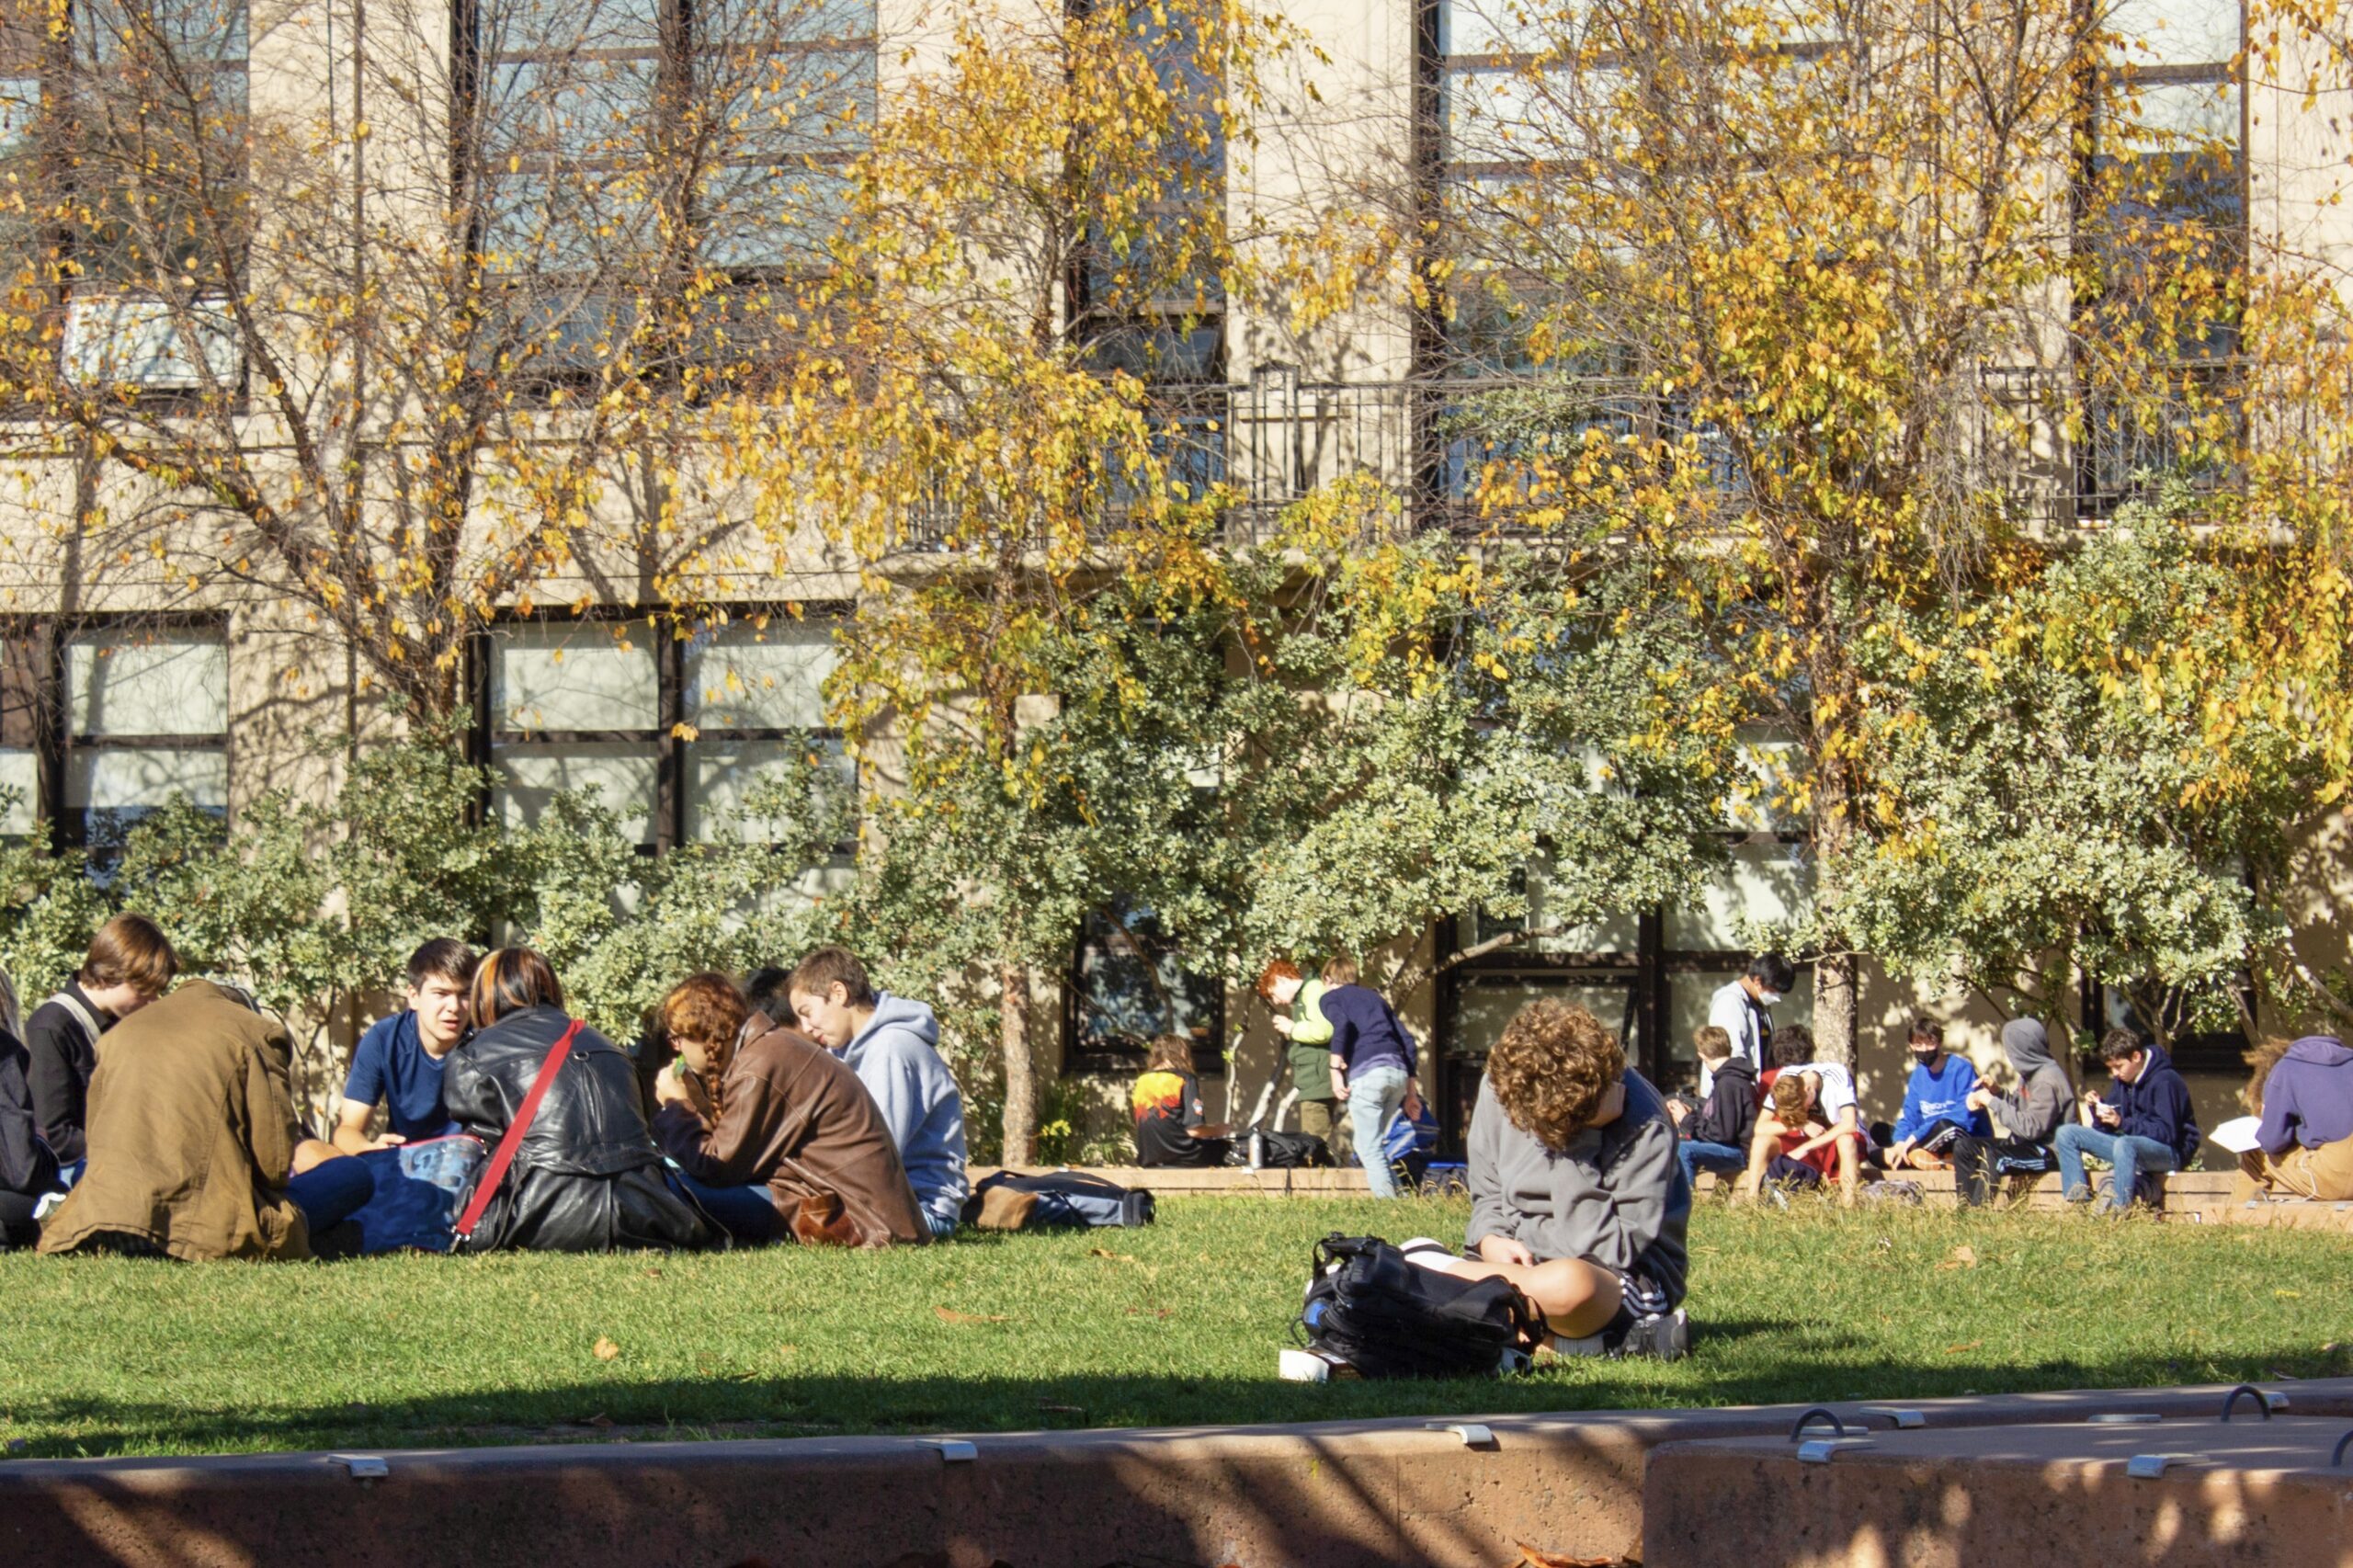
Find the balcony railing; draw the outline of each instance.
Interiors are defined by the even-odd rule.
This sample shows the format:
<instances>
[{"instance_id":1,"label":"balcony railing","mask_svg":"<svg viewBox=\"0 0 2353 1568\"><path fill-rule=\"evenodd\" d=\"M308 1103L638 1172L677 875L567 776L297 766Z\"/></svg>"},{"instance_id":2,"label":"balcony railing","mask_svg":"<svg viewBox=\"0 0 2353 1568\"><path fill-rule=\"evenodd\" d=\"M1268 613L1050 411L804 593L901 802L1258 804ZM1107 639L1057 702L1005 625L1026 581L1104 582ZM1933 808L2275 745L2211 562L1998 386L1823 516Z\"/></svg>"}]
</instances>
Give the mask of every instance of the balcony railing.
<instances>
[{"instance_id":1,"label":"balcony railing","mask_svg":"<svg viewBox=\"0 0 2353 1568\"><path fill-rule=\"evenodd\" d=\"M1154 398L1170 479L1194 497L1222 491L1228 543L1260 541L1282 509L1345 479L1370 478L1398 498L1399 513L1379 525L1406 531L1514 532L1510 465L1521 457L1570 455L1591 433L1684 441L1718 493L1738 492L1744 478L1728 441L1695 418L1684 399L1661 396L1631 378L1600 376L1358 382L1311 382L1278 367L1238 385L1166 387ZM2231 366L2185 365L2172 394L2139 398L2130 411L2094 404L2082 410L2083 438L2070 445L2063 432L2076 392L2064 375L2036 368L1987 368L1979 379L1981 483L2022 522L2061 528L2106 519L2163 473L2179 472L2185 423L2222 388ZM949 531L944 508L931 507L911 521L910 546L936 549ZM2236 478L2220 464L2187 471L2193 486L2220 493Z\"/></svg>"}]
</instances>

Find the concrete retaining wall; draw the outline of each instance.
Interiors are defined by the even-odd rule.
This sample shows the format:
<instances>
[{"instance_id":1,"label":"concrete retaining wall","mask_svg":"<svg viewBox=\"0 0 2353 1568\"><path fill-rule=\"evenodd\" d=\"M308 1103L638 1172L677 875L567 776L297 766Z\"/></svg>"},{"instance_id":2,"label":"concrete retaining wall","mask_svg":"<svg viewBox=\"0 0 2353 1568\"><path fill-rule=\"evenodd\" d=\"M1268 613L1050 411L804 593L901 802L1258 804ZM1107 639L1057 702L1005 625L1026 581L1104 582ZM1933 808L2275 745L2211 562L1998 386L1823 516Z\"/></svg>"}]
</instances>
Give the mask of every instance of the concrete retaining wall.
<instances>
[{"instance_id":1,"label":"concrete retaining wall","mask_svg":"<svg viewBox=\"0 0 2353 1568\"><path fill-rule=\"evenodd\" d=\"M315 1454L132 1460L40 1460L0 1463L0 1563L126 1565L333 1562L339 1568L416 1568L419 1563L709 1568L755 1562L852 1568L1102 1568L1114 1563L1236 1568L1364 1568L1381 1563L1506 1568L1528 1547L1556 1557L1620 1562L1643 1552L1645 1474L1661 1446L1748 1437L1758 1453L1784 1453L1796 1406L1479 1417L1487 1439L1476 1445L1420 1420L974 1437L968 1449L910 1437L533 1447L356 1456L362 1463ZM2137 1409L2211 1424L2221 1389L1999 1396L1912 1403L1932 1431L2083 1420L2097 1410ZM2298 1413L2353 1417L2353 1379L2284 1384ZM1852 1403L1838 1404L1847 1420L1890 1425Z\"/></svg>"}]
</instances>

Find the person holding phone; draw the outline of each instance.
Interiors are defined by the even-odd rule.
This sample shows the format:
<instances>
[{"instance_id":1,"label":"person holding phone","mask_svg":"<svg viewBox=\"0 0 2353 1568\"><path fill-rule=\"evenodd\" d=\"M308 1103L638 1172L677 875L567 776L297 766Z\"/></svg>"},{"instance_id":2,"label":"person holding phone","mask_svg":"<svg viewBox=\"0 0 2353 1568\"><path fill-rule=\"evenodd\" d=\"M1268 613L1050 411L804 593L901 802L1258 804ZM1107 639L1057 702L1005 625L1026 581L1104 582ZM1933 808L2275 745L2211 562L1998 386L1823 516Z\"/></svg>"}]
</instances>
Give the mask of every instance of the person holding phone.
<instances>
[{"instance_id":1,"label":"person holding phone","mask_svg":"<svg viewBox=\"0 0 2353 1568\"><path fill-rule=\"evenodd\" d=\"M2083 1162L2086 1154L2107 1160L2113 1165L2110 1191L2094 1212L2122 1214L2139 1199L2139 1176L2187 1168L2203 1137L2195 1121L2187 1085L2162 1048L2121 1028L2109 1030L2101 1040L2101 1054L2112 1075L2108 1091L2086 1102L2087 1121L2062 1126L2053 1143L2063 1178L2063 1196L2069 1203L2091 1203L2095 1197Z\"/></svg>"}]
</instances>

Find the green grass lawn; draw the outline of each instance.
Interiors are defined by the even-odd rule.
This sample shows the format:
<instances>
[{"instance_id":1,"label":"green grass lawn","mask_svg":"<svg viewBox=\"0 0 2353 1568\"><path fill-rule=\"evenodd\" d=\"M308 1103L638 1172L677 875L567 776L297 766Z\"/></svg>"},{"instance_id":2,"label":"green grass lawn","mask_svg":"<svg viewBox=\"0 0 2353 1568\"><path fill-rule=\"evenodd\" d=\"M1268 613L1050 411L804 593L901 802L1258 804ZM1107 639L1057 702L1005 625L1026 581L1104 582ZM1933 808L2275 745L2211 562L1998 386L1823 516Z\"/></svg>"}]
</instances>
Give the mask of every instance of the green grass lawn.
<instances>
[{"instance_id":1,"label":"green grass lawn","mask_svg":"<svg viewBox=\"0 0 2353 1568\"><path fill-rule=\"evenodd\" d=\"M1704 1204L1693 1221L1695 1355L1681 1364L1574 1361L1510 1382L1293 1385L1274 1376L1315 1237L1333 1230L1460 1237L1461 1203L1193 1199L1165 1202L1157 1226L1136 1232L967 1237L939 1247L881 1255L779 1249L723 1256L386 1257L328 1266L203 1265L0 1256L0 1444L15 1457L438 1445L578 1439L1253 1422L1395 1414L1733 1403L2353 1374L2353 1274L2344 1236L2217 1226L1915 1210L1760 1212Z\"/></svg>"}]
</instances>

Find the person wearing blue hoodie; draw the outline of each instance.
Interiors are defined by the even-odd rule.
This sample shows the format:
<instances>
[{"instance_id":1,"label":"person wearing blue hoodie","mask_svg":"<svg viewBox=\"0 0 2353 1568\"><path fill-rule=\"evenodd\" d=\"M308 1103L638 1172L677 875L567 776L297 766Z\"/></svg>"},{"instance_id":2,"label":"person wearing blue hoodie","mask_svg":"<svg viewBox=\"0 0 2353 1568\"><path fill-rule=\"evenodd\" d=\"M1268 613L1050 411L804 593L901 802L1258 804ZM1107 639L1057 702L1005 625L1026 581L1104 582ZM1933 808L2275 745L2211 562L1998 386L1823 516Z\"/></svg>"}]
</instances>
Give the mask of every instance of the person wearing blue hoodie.
<instances>
[{"instance_id":1,"label":"person wearing blue hoodie","mask_svg":"<svg viewBox=\"0 0 2353 1568\"><path fill-rule=\"evenodd\" d=\"M2240 1199L2245 1199L2257 1188L2331 1202L2353 1201L2353 1051L2334 1036L2306 1036L2293 1040L2251 1086L2250 1104L2259 1114L2256 1147L2241 1156Z\"/></svg>"},{"instance_id":2,"label":"person wearing blue hoodie","mask_svg":"<svg viewBox=\"0 0 2353 1568\"><path fill-rule=\"evenodd\" d=\"M969 1192L966 1141L960 1090L938 1049L938 1021L928 1005L875 991L860 961L846 949L831 944L811 952L793 971L787 984L787 1000L801 1030L837 1055L853 1070L879 1108L934 1237L947 1236L955 1230Z\"/></svg>"},{"instance_id":3,"label":"person wearing blue hoodie","mask_svg":"<svg viewBox=\"0 0 2353 1568\"><path fill-rule=\"evenodd\" d=\"M2054 1145L2063 1178L2063 1197L2070 1203L2090 1202L2094 1197L2083 1162L2086 1153L2109 1161L2113 1166L2110 1191L2096 1212L2122 1213L2139 1198L2139 1176L2187 1168L2203 1137L2194 1119L2188 1087L2163 1048L2143 1040L2129 1028L2112 1028L2101 1040L2101 1054L2113 1077L2109 1088L2088 1107L2094 1124L2072 1122L2060 1128Z\"/></svg>"},{"instance_id":4,"label":"person wearing blue hoodie","mask_svg":"<svg viewBox=\"0 0 2353 1568\"><path fill-rule=\"evenodd\" d=\"M1978 1082L1973 1063L1964 1055L1945 1051L1942 1028L1930 1018L1915 1018L1908 1032L1908 1051L1915 1063L1883 1163L1892 1170L1907 1167L1941 1168L1949 1164L1952 1144L1961 1134L1984 1138L1991 1131L1984 1113L1968 1104Z\"/></svg>"}]
</instances>

